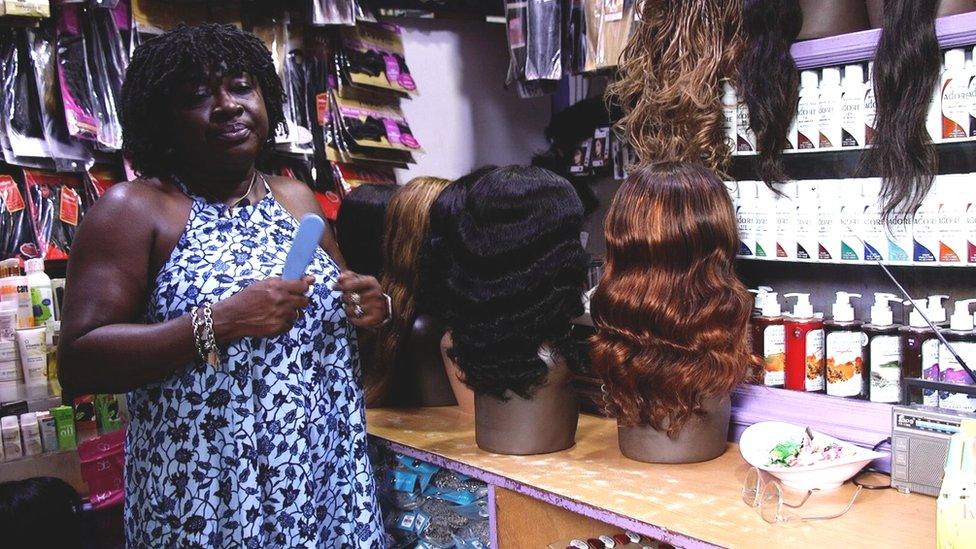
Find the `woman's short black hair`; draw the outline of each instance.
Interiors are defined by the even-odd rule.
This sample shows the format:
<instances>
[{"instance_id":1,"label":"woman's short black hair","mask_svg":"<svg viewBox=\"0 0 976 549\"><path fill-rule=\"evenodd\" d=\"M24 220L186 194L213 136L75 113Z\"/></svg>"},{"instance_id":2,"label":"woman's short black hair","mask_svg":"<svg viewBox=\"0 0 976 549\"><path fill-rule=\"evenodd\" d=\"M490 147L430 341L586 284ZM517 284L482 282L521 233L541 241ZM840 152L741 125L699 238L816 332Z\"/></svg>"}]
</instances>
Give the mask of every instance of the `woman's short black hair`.
<instances>
[{"instance_id":1,"label":"woman's short black hair","mask_svg":"<svg viewBox=\"0 0 976 549\"><path fill-rule=\"evenodd\" d=\"M119 113L123 131L123 151L136 173L145 176L159 176L172 175L170 155L172 147L168 133L169 102L179 86L187 82L204 81L215 75L251 74L261 87L269 122L269 139L284 122L283 100L284 91L270 52L258 37L229 24L206 24L193 27L181 26L174 30L149 39L135 49L126 73L121 95Z\"/></svg>"}]
</instances>

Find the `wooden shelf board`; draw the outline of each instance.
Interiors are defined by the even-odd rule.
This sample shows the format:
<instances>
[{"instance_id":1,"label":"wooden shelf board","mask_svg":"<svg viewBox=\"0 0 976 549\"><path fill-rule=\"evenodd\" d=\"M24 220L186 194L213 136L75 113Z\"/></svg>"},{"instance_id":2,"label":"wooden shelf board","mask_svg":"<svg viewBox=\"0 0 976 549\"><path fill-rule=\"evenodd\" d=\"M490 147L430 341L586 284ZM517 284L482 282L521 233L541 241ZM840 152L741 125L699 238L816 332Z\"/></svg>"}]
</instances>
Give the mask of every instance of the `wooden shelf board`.
<instances>
[{"instance_id":1,"label":"wooden shelf board","mask_svg":"<svg viewBox=\"0 0 976 549\"><path fill-rule=\"evenodd\" d=\"M463 473L614 526L631 530L681 547L818 546L931 546L935 533L935 500L926 496L901 494L893 490L865 491L848 515L829 521L770 525L741 501L741 484L749 468L733 443L724 455L707 463L675 465L646 464L622 458L617 447L615 422L583 414L580 419L576 446L563 452L537 456L501 456L482 451L475 446L473 418L452 407L442 408L386 410L368 410L368 430L379 442L395 450ZM852 490L848 484L837 491L821 493L804 507L803 514L829 513L845 503Z\"/></svg>"}]
</instances>

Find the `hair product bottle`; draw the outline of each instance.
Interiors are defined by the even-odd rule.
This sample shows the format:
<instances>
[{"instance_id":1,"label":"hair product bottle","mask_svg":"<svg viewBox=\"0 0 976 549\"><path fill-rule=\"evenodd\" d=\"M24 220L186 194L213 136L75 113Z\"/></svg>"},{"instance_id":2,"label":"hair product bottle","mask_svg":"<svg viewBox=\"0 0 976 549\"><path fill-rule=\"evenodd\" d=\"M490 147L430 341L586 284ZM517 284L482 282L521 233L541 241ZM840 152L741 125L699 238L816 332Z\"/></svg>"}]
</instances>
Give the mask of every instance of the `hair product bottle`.
<instances>
[{"instance_id":1,"label":"hair product bottle","mask_svg":"<svg viewBox=\"0 0 976 549\"><path fill-rule=\"evenodd\" d=\"M875 293L875 302L871 309L871 321L862 328L868 339L868 349L867 360L869 372L869 398L872 402L895 403L900 402L900 386L902 375L899 335L899 325L894 324L890 302L900 302L895 295L884 293Z\"/></svg>"},{"instance_id":2,"label":"hair product bottle","mask_svg":"<svg viewBox=\"0 0 976 549\"><path fill-rule=\"evenodd\" d=\"M729 81L723 81L723 95L722 99L723 111L723 128L727 145L732 152L737 151L737 96L734 88Z\"/></svg>"},{"instance_id":3,"label":"hair product bottle","mask_svg":"<svg viewBox=\"0 0 976 549\"><path fill-rule=\"evenodd\" d=\"M35 326L42 326L54 316L54 300L51 280L44 270L44 259L36 258L25 261L25 272L30 293Z\"/></svg>"},{"instance_id":4,"label":"hair product bottle","mask_svg":"<svg viewBox=\"0 0 976 549\"><path fill-rule=\"evenodd\" d=\"M57 430L54 418L49 411L36 412L36 417L39 424L40 433L44 452L54 452L58 451L58 445Z\"/></svg>"},{"instance_id":5,"label":"hair product bottle","mask_svg":"<svg viewBox=\"0 0 976 549\"><path fill-rule=\"evenodd\" d=\"M843 89L841 85L841 68L829 67L822 70L818 107L819 125L819 149L826 149L840 148L842 144L843 96Z\"/></svg>"},{"instance_id":6,"label":"hair product bottle","mask_svg":"<svg viewBox=\"0 0 976 549\"><path fill-rule=\"evenodd\" d=\"M782 387L785 382L785 365L786 357L784 320L776 292L762 291L757 296L756 305L760 307L759 315L752 318L751 331L753 353L763 360L763 384L772 387Z\"/></svg>"},{"instance_id":7,"label":"hair product bottle","mask_svg":"<svg viewBox=\"0 0 976 549\"><path fill-rule=\"evenodd\" d=\"M946 140L952 140L964 138L969 136L970 94L969 88L972 77L966 66L965 49L958 48L945 51L944 63L945 69L942 76L941 85L941 139Z\"/></svg>"},{"instance_id":8,"label":"hair product bottle","mask_svg":"<svg viewBox=\"0 0 976 549\"><path fill-rule=\"evenodd\" d=\"M968 108L969 134L971 136L976 136L976 68L971 60L967 65L971 78L969 82L968 90L969 94ZM972 58L976 59L976 47L970 52Z\"/></svg>"},{"instance_id":9,"label":"hair product bottle","mask_svg":"<svg viewBox=\"0 0 976 549\"><path fill-rule=\"evenodd\" d=\"M43 453L43 447L39 425L35 413L30 412L20 415L20 428L23 440L23 451L25 456L35 456Z\"/></svg>"},{"instance_id":10,"label":"hair product bottle","mask_svg":"<svg viewBox=\"0 0 976 549\"><path fill-rule=\"evenodd\" d=\"M876 103L873 85L873 75L874 65L873 61L868 63L868 70L867 81L865 85L864 98L864 108L863 112L865 129L865 145L873 145L876 133Z\"/></svg>"},{"instance_id":11,"label":"hair product bottle","mask_svg":"<svg viewBox=\"0 0 976 549\"><path fill-rule=\"evenodd\" d=\"M854 310L850 302L851 297L861 298L861 295L838 291L832 309L832 319L824 322L826 367L826 391L828 395L844 397L862 397L866 395L867 369L864 359L867 338L861 329L862 322L855 319Z\"/></svg>"},{"instance_id":12,"label":"hair product bottle","mask_svg":"<svg viewBox=\"0 0 976 549\"><path fill-rule=\"evenodd\" d=\"M796 193L797 199L796 218L795 225L796 259L802 261L816 261L818 257L818 240L819 224L818 215L818 181L796 181L797 189Z\"/></svg>"},{"instance_id":13,"label":"hair product bottle","mask_svg":"<svg viewBox=\"0 0 976 549\"><path fill-rule=\"evenodd\" d=\"M922 379L934 381L941 381L940 354L941 343L933 332L933 337L922 343ZM948 327L946 312L942 302L950 297L945 295L934 295L928 297L927 312L930 322L940 330ZM939 406L939 392L931 389L923 389L923 405L934 407Z\"/></svg>"},{"instance_id":14,"label":"hair product bottle","mask_svg":"<svg viewBox=\"0 0 976 549\"><path fill-rule=\"evenodd\" d=\"M922 378L926 369L923 365L928 357L924 357L924 345L930 341L935 341L936 357L936 363L933 367L938 368L937 359L938 340L935 334L922 317L920 310L925 309L928 315L927 299L917 299L912 301L913 308L909 316L909 324L900 329L900 353L904 377L917 378ZM925 403L925 391L920 391L913 389L909 396L908 403L913 404L920 404ZM929 392L935 394L934 390ZM937 405L937 398L934 403Z\"/></svg>"},{"instance_id":15,"label":"hair product bottle","mask_svg":"<svg viewBox=\"0 0 976 549\"><path fill-rule=\"evenodd\" d=\"M913 243L913 264L932 264L938 262L939 248L938 219L941 204L938 184L943 176L935 176L935 185L922 202L920 206L913 215L912 225Z\"/></svg>"},{"instance_id":16,"label":"hair product bottle","mask_svg":"<svg viewBox=\"0 0 976 549\"><path fill-rule=\"evenodd\" d=\"M776 204L776 194L771 189L761 182L756 181L757 202L756 235L755 253L757 258L776 259L776 242L777 232L776 223L777 219Z\"/></svg>"},{"instance_id":17,"label":"hair product bottle","mask_svg":"<svg viewBox=\"0 0 976 549\"><path fill-rule=\"evenodd\" d=\"M846 65L844 69L842 108L842 127L841 146L845 148L851 148L864 147L865 141L864 96L865 98L864 70L861 64Z\"/></svg>"},{"instance_id":18,"label":"hair product bottle","mask_svg":"<svg viewBox=\"0 0 976 549\"><path fill-rule=\"evenodd\" d=\"M840 224L838 231L840 238L840 259L846 262L860 262L862 258L862 245L860 239L863 233L865 203L860 179L854 179L843 182L838 194L841 198L840 211Z\"/></svg>"},{"instance_id":19,"label":"hair product bottle","mask_svg":"<svg viewBox=\"0 0 976 549\"><path fill-rule=\"evenodd\" d=\"M933 143L938 143L942 141L942 96L941 89L942 78L945 73L944 65L941 67L939 79L936 84L937 88L932 90L929 106L926 118L926 128Z\"/></svg>"},{"instance_id":20,"label":"hair product bottle","mask_svg":"<svg viewBox=\"0 0 976 549\"><path fill-rule=\"evenodd\" d=\"M797 196L797 182L785 182L778 187L780 193L774 196L776 216L776 258L791 260L796 258Z\"/></svg>"},{"instance_id":21,"label":"hair product bottle","mask_svg":"<svg viewBox=\"0 0 976 549\"><path fill-rule=\"evenodd\" d=\"M945 338L970 369L976 369L976 333L974 333L974 320L969 308L972 303L976 303L976 299L955 301L949 329L943 332ZM941 343L939 355L940 377L942 382L969 385L974 385L973 381L946 346ZM940 391L939 400L939 407L968 412L976 412L976 397L944 391Z\"/></svg>"},{"instance_id":22,"label":"hair product bottle","mask_svg":"<svg viewBox=\"0 0 976 549\"><path fill-rule=\"evenodd\" d=\"M814 313L807 293L784 294L784 298L795 297L797 301L792 312L785 321L786 351L785 385L787 389L811 392L821 392L825 389L824 372L825 367L824 354L824 326L822 315Z\"/></svg>"},{"instance_id":23,"label":"hair product bottle","mask_svg":"<svg viewBox=\"0 0 976 549\"><path fill-rule=\"evenodd\" d=\"M840 207L841 201L839 196L838 181L834 180L819 181L817 188L818 234L817 258L822 261L839 261L841 256L840 249Z\"/></svg>"},{"instance_id":24,"label":"hair product bottle","mask_svg":"<svg viewBox=\"0 0 976 549\"><path fill-rule=\"evenodd\" d=\"M21 439L20 427L18 417L14 415L11 415L0 418L0 437L2 437L3 452L6 460L17 459L23 457L23 449Z\"/></svg>"},{"instance_id":25,"label":"hair product bottle","mask_svg":"<svg viewBox=\"0 0 976 549\"><path fill-rule=\"evenodd\" d=\"M739 181L737 184L738 198L735 205L740 243L738 255L746 257L757 257L757 233L758 229L757 222L758 218L761 213L758 208L757 187L757 181Z\"/></svg>"},{"instance_id":26,"label":"hair product bottle","mask_svg":"<svg viewBox=\"0 0 976 549\"><path fill-rule=\"evenodd\" d=\"M882 184L880 178L868 178L861 181L862 193L864 200L863 228L862 232L863 244L863 260L868 261L888 261L889 244L888 239L888 233L880 207L880 202L874 197L880 197Z\"/></svg>"},{"instance_id":27,"label":"hair product bottle","mask_svg":"<svg viewBox=\"0 0 976 549\"><path fill-rule=\"evenodd\" d=\"M967 236L969 228L965 224L966 209L969 205L965 199L967 187L969 186L969 174L942 175L936 182L934 192L941 198L939 212L936 223L936 230L939 236L939 264L961 264L967 262Z\"/></svg>"},{"instance_id":28,"label":"hair product bottle","mask_svg":"<svg viewBox=\"0 0 976 549\"><path fill-rule=\"evenodd\" d=\"M23 370L20 366L18 345L16 336L17 328L17 315L18 307L16 301L1 301L0 306L0 402L11 402L23 398L24 386Z\"/></svg>"},{"instance_id":29,"label":"hair product bottle","mask_svg":"<svg viewBox=\"0 0 976 549\"><path fill-rule=\"evenodd\" d=\"M801 86L799 92L798 110L796 120L796 134L797 149L817 149L820 143L819 134L819 101L818 76L816 71L807 70L801 72Z\"/></svg>"},{"instance_id":30,"label":"hair product bottle","mask_svg":"<svg viewBox=\"0 0 976 549\"><path fill-rule=\"evenodd\" d=\"M754 133L750 126L750 117L748 107L744 102L737 103L736 116L736 150L739 152L752 152L756 151L756 138Z\"/></svg>"}]
</instances>

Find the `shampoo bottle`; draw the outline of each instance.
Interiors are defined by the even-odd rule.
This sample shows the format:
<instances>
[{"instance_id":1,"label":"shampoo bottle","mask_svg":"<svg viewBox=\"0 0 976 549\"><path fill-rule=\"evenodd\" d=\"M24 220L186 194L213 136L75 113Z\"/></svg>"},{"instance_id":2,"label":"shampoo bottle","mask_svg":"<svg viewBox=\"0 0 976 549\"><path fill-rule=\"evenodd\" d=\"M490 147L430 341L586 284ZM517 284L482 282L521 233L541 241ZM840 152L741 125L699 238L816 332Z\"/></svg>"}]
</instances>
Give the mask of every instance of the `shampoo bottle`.
<instances>
[{"instance_id":1,"label":"shampoo bottle","mask_svg":"<svg viewBox=\"0 0 976 549\"><path fill-rule=\"evenodd\" d=\"M838 291L832 309L832 319L823 323L826 336L825 354L826 358L826 389L828 395L843 397L863 398L866 394L867 368L864 362L865 348L867 344L867 339L861 328L862 322L855 319L854 310L850 302L852 296L860 299L861 295Z\"/></svg>"},{"instance_id":2,"label":"shampoo bottle","mask_svg":"<svg viewBox=\"0 0 976 549\"><path fill-rule=\"evenodd\" d=\"M904 376L910 378L924 378L926 357L931 361L931 356L927 357L923 356L925 343L934 340L936 352L938 348L938 340L935 334L922 317L920 310L925 310L928 315L927 299L917 299L912 301L913 308L909 315L909 324L900 329L900 354ZM937 398L933 400L930 396L927 403L925 392L914 389L909 393L908 404L920 404L937 405ZM936 363L933 367L938 368L936 353ZM930 395L934 395L935 391L929 391Z\"/></svg>"},{"instance_id":3,"label":"shampoo bottle","mask_svg":"<svg viewBox=\"0 0 976 549\"><path fill-rule=\"evenodd\" d=\"M776 292L763 292L760 299L757 295L757 305L761 306L760 314L752 319L751 330L753 349L753 353L763 361L763 384L772 387L783 387L785 380L785 363L786 357L784 320Z\"/></svg>"},{"instance_id":4,"label":"shampoo bottle","mask_svg":"<svg viewBox=\"0 0 976 549\"><path fill-rule=\"evenodd\" d=\"M819 230L818 209L818 183L814 181L798 181L797 186L797 202L795 227L796 253L796 259L800 261L816 261L818 257L818 234Z\"/></svg>"},{"instance_id":5,"label":"shampoo bottle","mask_svg":"<svg viewBox=\"0 0 976 549\"><path fill-rule=\"evenodd\" d=\"M743 102L737 104L736 119L736 150L739 152L752 152L756 151L756 137L750 125L750 117L747 105Z\"/></svg>"},{"instance_id":6,"label":"shampoo bottle","mask_svg":"<svg viewBox=\"0 0 976 549\"><path fill-rule=\"evenodd\" d=\"M844 90L841 86L841 73L839 68L829 67L822 70L818 108L819 124L819 149L826 149L840 148L842 143L843 95Z\"/></svg>"},{"instance_id":7,"label":"shampoo bottle","mask_svg":"<svg viewBox=\"0 0 976 549\"><path fill-rule=\"evenodd\" d=\"M39 425L35 413L30 412L20 415L20 426L23 442L23 451L25 456L35 456L43 453L43 447Z\"/></svg>"},{"instance_id":8,"label":"shampoo bottle","mask_svg":"<svg viewBox=\"0 0 976 549\"><path fill-rule=\"evenodd\" d=\"M864 103L864 108L863 113L865 125L865 145L869 146L873 144L876 136L876 105L875 94L873 85L874 79L873 77L874 65L873 61L868 63L868 69L867 82L865 86Z\"/></svg>"},{"instance_id":9,"label":"shampoo bottle","mask_svg":"<svg viewBox=\"0 0 976 549\"><path fill-rule=\"evenodd\" d=\"M819 135L819 101L818 76L816 71L807 70L800 73L801 81L796 122L796 141L798 150L817 149L820 142Z\"/></svg>"},{"instance_id":10,"label":"shampoo bottle","mask_svg":"<svg viewBox=\"0 0 976 549\"><path fill-rule=\"evenodd\" d=\"M965 50L959 48L946 51L945 56L945 70L942 76L941 89L941 138L946 141L968 137L970 132L969 123L969 88L971 77L966 67Z\"/></svg>"},{"instance_id":11,"label":"shampoo bottle","mask_svg":"<svg viewBox=\"0 0 976 549\"><path fill-rule=\"evenodd\" d=\"M900 326L893 323L893 315L889 303L900 301L895 295L884 293L875 293L875 302L871 309L871 322L862 327L868 339L868 348L867 359L869 375L869 399L873 402L896 403L900 401L900 387L902 375L899 334Z\"/></svg>"},{"instance_id":12,"label":"shampoo bottle","mask_svg":"<svg viewBox=\"0 0 976 549\"><path fill-rule=\"evenodd\" d=\"M727 80L723 84L723 94L722 98L723 112L723 127L726 143L730 150L734 153L737 149L736 127L737 121L737 96L734 88Z\"/></svg>"},{"instance_id":13,"label":"shampoo bottle","mask_svg":"<svg viewBox=\"0 0 976 549\"><path fill-rule=\"evenodd\" d=\"M950 328L942 333L945 338L963 361L972 369L976 369L976 338L973 317L969 310L971 304L976 303L976 299L955 301L954 309L950 322ZM969 385L974 385L973 381L954 355L942 343L939 354L940 378L942 382ZM945 408L967 412L976 412L976 397L944 391L940 391L939 400L939 406Z\"/></svg>"},{"instance_id":14,"label":"shampoo bottle","mask_svg":"<svg viewBox=\"0 0 976 549\"><path fill-rule=\"evenodd\" d=\"M44 259L36 258L25 261L25 271L27 275L27 281L30 291L34 321L34 326L42 326L49 320L53 318L54 312L54 301L51 280L44 271Z\"/></svg>"},{"instance_id":15,"label":"shampoo bottle","mask_svg":"<svg viewBox=\"0 0 976 549\"><path fill-rule=\"evenodd\" d=\"M842 108L842 127L841 146L845 148L856 148L863 147L865 142L864 96L865 92L863 65L859 64L851 64L844 68Z\"/></svg>"},{"instance_id":16,"label":"shampoo bottle","mask_svg":"<svg viewBox=\"0 0 976 549\"><path fill-rule=\"evenodd\" d=\"M811 392L821 392L825 389L824 374L825 367L824 354L824 326L822 315L814 313L808 294L803 293L784 294L784 297L795 297L797 301L792 312L785 321L786 349L785 385L787 389Z\"/></svg>"},{"instance_id":17,"label":"shampoo bottle","mask_svg":"<svg viewBox=\"0 0 976 549\"><path fill-rule=\"evenodd\" d=\"M0 437L2 437L3 451L7 461L23 457L23 449L19 424L18 417L13 415L0 418Z\"/></svg>"},{"instance_id":18,"label":"shampoo bottle","mask_svg":"<svg viewBox=\"0 0 976 549\"><path fill-rule=\"evenodd\" d=\"M776 229L776 258L781 259L791 260L796 258L796 246L797 204L796 196L798 187L796 182L785 182L778 187L780 193L774 196L776 215L775 225Z\"/></svg>"}]
</instances>

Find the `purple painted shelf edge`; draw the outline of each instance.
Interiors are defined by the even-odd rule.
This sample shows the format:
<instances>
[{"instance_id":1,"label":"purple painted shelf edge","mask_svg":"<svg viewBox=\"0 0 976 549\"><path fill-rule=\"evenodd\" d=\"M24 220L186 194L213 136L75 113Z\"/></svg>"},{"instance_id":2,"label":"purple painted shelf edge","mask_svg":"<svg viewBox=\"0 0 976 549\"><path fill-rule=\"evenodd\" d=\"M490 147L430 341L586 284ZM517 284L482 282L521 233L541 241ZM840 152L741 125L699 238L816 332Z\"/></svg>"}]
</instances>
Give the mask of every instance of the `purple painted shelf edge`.
<instances>
[{"instance_id":1,"label":"purple painted shelf edge","mask_svg":"<svg viewBox=\"0 0 976 549\"><path fill-rule=\"evenodd\" d=\"M696 538L690 537L663 527L647 523L575 500L551 493L449 458L391 441L375 435L370 435L372 441L395 452L476 478L488 484L492 501L494 502L494 487L501 487L581 515L680 547L696 549L711 549L721 547ZM492 535L497 537L497 523L491 529ZM488 517L491 522L494 512Z\"/></svg>"},{"instance_id":2,"label":"purple painted shelf edge","mask_svg":"<svg viewBox=\"0 0 976 549\"><path fill-rule=\"evenodd\" d=\"M836 36L795 43L790 49L799 69L808 69L870 60L873 56L882 31L879 28ZM936 31L941 49L976 44L976 11L936 19Z\"/></svg>"}]
</instances>

